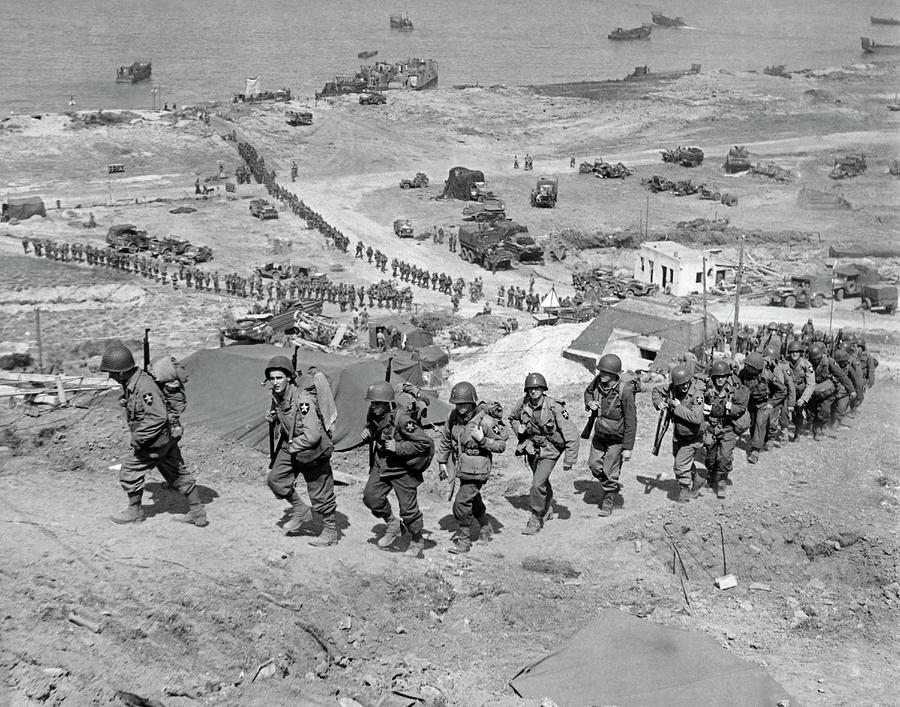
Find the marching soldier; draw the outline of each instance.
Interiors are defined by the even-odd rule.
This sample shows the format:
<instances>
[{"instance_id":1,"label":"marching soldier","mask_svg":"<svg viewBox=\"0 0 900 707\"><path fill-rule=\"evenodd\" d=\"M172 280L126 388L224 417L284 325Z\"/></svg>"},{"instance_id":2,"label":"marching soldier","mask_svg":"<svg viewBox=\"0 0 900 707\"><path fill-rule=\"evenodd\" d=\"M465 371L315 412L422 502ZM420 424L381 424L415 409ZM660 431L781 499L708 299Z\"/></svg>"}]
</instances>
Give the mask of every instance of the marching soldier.
<instances>
[{"instance_id":1,"label":"marching soldier","mask_svg":"<svg viewBox=\"0 0 900 707\"><path fill-rule=\"evenodd\" d=\"M790 412L794 407L796 400L796 391L791 369L781 357L781 351L770 344L764 348L763 355L767 370L771 373L773 381L773 394L770 400L772 408L768 423L768 430L769 438L776 440L780 439L783 430L787 430L790 420Z\"/></svg>"},{"instance_id":2,"label":"marching soldier","mask_svg":"<svg viewBox=\"0 0 900 707\"><path fill-rule=\"evenodd\" d=\"M701 486L695 465L695 457L702 444L703 409L706 386L702 380L695 377L686 366L678 365L673 368L670 374L670 381L654 388L652 392L652 401L657 410L668 411L668 416L674 423L673 440L674 472L679 485L678 502L688 502L699 495Z\"/></svg>"},{"instance_id":3,"label":"marching soldier","mask_svg":"<svg viewBox=\"0 0 900 707\"><path fill-rule=\"evenodd\" d=\"M283 527L286 532L295 532L313 520L313 509L323 517L323 529L320 535L309 542L311 546L323 547L337 544L339 537L336 525L336 499L330 461L333 445L319 414L316 400L309 392L297 386L295 368L286 356L274 356L265 369L266 380L271 384L272 396L271 405L264 418L273 427L278 426L277 442L266 482L276 498L288 500L293 508L290 520ZM304 503L294 486L299 475L304 477L312 508Z\"/></svg>"},{"instance_id":4,"label":"marching soldier","mask_svg":"<svg viewBox=\"0 0 900 707\"><path fill-rule=\"evenodd\" d=\"M473 537L481 537L483 528L490 529L481 490L491 473L493 454L505 452L508 430L499 417L490 415L486 407L478 404L476 388L470 382L459 382L452 388L449 401L454 407L442 432L437 454L441 481L448 478L448 460L453 459L455 483L458 479L459 485L453 505L453 514L459 525L453 546L449 551L454 554L466 553L470 550Z\"/></svg>"},{"instance_id":5,"label":"marching soldier","mask_svg":"<svg viewBox=\"0 0 900 707\"><path fill-rule=\"evenodd\" d=\"M601 485L600 517L608 517L614 512L615 496L622 490L619 481L622 464L631 459L637 428L634 386L621 384L622 364L620 357L614 354L605 354L598 360L595 377L584 392L585 409L595 421L592 432L586 428L584 433L591 434L591 445L588 457L588 468Z\"/></svg>"},{"instance_id":6,"label":"marching soldier","mask_svg":"<svg viewBox=\"0 0 900 707\"><path fill-rule=\"evenodd\" d=\"M853 387L848 388L841 386L837 391L833 409L833 416L839 427L843 429L849 429L846 419L852 403L861 402L865 389L862 376L846 349L840 348L834 352L833 359L850 381Z\"/></svg>"},{"instance_id":7,"label":"marching soldier","mask_svg":"<svg viewBox=\"0 0 900 707\"><path fill-rule=\"evenodd\" d=\"M826 344L821 341L814 341L809 348L809 360L815 374L815 385L813 394L808 407L813 418L812 423L813 439L817 438L818 432L831 423L831 417L837 391L839 385L847 392L851 400L856 397L855 388L846 373L826 353Z\"/></svg>"},{"instance_id":8,"label":"marching soldier","mask_svg":"<svg viewBox=\"0 0 900 707\"><path fill-rule=\"evenodd\" d=\"M721 358L712 363L709 374L713 385L704 394L704 413L708 426L704 437L708 475L707 481L719 499L725 499L727 481L733 466L733 453L738 438L749 427L749 414L747 408L750 393L733 374L730 364Z\"/></svg>"},{"instance_id":9,"label":"marching soldier","mask_svg":"<svg viewBox=\"0 0 900 707\"><path fill-rule=\"evenodd\" d=\"M577 460L579 440L569 420L569 415L564 403L550 399L546 394L548 387L545 377L539 373L528 373L524 383L525 395L508 416L511 428L517 433L519 441L516 450L516 455L523 455L533 474L530 496L531 515L522 534L533 535L539 532L552 512L553 492L549 477L559 458L564 452L563 470L570 470Z\"/></svg>"},{"instance_id":10,"label":"marching soldier","mask_svg":"<svg viewBox=\"0 0 900 707\"><path fill-rule=\"evenodd\" d=\"M773 413L773 399L779 397L783 399L787 392L783 383L779 386L768 368L763 354L755 351L747 355L739 377L742 383L750 391L748 407L751 419L751 433L750 448L747 453L748 464L758 463L759 455L767 441L770 417Z\"/></svg>"},{"instance_id":11,"label":"marching soldier","mask_svg":"<svg viewBox=\"0 0 900 707\"><path fill-rule=\"evenodd\" d=\"M116 524L140 523L146 519L141 505L146 474L154 468L158 469L168 484L183 494L189 502L189 513L174 517L178 521L204 527L208 525L208 519L193 477L187 470L177 440L173 435L168 414L161 391L154 380L136 365L131 350L121 345L114 345L103 354L100 369L124 387L122 400L131 439L132 455L121 463L120 482L128 497L128 506L122 513L109 517Z\"/></svg>"},{"instance_id":12,"label":"marching soldier","mask_svg":"<svg viewBox=\"0 0 900 707\"><path fill-rule=\"evenodd\" d=\"M807 406L811 399L815 389L815 373L809 361L803 356L804 344L796 340L790 342L787 348L790 368L795 390L795 400L791 417L794 427L791 441L796 441L802 428Z\"/></svg>"},{"instance_id":13,"label":"marching soldier","mask_svg":"<svg viewBox=\"0 0 900 707\"><path fill-rule=\"evenodd\" d=\"M434 449L433 442L414 416L405 409L398 409L395 402L395 392L391 383L382 381L369 386L365 396L369 403L369 410L362 438L370 444L370 470L363 496L364 503L374 516L385 521L387 525L384 535L377 542L378 547L387 548L402 536L401 522L412 535L407 552L417 558L423 557L424 541L422 536L423 517L418 505L417 488L423 481L423 473L430 463ZM396 494L399 507L399 518L394 515L387 497L392 490Z\"/></svg>"}]
</instances>

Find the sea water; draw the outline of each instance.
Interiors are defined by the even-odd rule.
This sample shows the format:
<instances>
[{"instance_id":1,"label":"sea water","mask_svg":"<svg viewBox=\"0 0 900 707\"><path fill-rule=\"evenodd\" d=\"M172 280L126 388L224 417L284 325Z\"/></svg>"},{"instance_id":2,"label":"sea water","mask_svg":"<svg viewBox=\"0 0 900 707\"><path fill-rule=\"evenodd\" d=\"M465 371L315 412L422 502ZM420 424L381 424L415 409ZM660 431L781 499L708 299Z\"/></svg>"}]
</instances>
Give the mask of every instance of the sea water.
<instances>
[{"instance_id":1,"label":"sea water","mask_svg":"<svg viewBox=\"0 0 900 707\"><path fill-rule=\"evenodd\" d=\"M396 61L415 56L437 59L441 85L524 85L622 77L641 64L657 71L681 70L700 62L705 70L761 70L768 64L785 64L791 69L841 66L873 60L861 52L859 38L862 34L884 43L900 43L900 28L870 24L869 16L899 16L895 0L661 0L657 3L603 0L193 0L0 0L3 40L0 44L0 113L109 108L146 108L227 100L244 87L246 77L259 75L263 90L289 87L298 98L310 97L335 75L353 73L361 62L358 51L377 49L379 60ZM688 29L654 28L650 40L618 42L607 39L609 31L650 23L652 10L684 17ZM133 85L115 83L115 68L138 60L153 60L152 80ZM416 27L411 33L389 29L389 14L407 12Z\"/></svg>"}]
</instances>

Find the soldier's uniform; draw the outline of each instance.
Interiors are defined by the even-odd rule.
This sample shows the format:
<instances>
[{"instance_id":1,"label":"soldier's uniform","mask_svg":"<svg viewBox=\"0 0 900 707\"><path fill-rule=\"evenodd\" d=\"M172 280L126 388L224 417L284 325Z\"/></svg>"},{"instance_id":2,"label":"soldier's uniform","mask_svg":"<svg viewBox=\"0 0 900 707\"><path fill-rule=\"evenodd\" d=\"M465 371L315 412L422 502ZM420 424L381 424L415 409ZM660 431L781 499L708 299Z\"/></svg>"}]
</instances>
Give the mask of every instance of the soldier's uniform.
<instances>
[{"instance_id":1,"label":"soldier's uniform","mask_svg":"<svg viewBox=\"0 0 900 707\"><path fill-rule=\"evenodd\" d=\"M795 400L792 415L792 420L794 427L792 441L796 441L802 428L806 408L814 393L816 382L814 369L807 359L801 355L797 360L790 363L795 390Z\"/></svg>"},{"instance_id":2,"label":"soldier's uniform","mask_svg":"<svg viewBox=\"0 0 900 707\"><path fill-rule=\"evenodd\" d=\"M673 470L679 485L679 500L690 498L700 486L695 465L695 458L703 443L702 430L704 419L703 409L706 386L702 380L692 376L689 386L683 394L667 382L654 388L652 392L652 403L658 410L664 402L668 407L673 424L673 455L674 459Z\"/></svg>"},{"instance_id":3,"label":"soldier's uniform","mask_svg":"<svg viewBox=\"0 0 900 707\"><path fill-rule=\"evenodd\" d=\"M787 395L787 388L783 381L776 379L772 372L766 365L764 361L760 361L760 368L750 365L751 357L748 356L744 367L739 374L742 384L748 388L750 394L748 408L751 418L751 430L750 448L748 452L748 462L757 463L759 455L766 443L770 428L769 423L774 410L778 405L783 403ZM751 354L752 357L760 354Z\"/></svg>"},{"instance_id":4,"label":"soldier's uniform","mask_svg":"<svg viewBox=\"0 0 900 707\"><path fill-rule=\"evenodd\" d=\"M549 477L559 458L564 452L563 469L568 470L576 463L578 454L579 439L571 423L564 403L552 399L544 394L536 407L527 393L512 410L508 418L514 431L520 424L526 429L518 435L517 455L523 455L533 475L530 493L530 509L532 515L528 526L538 531L552 511L553 490Z\"/></svg>"},{"instance_id":5,"label":"soldier's uniform","mask_svg":"<svg viewBox=\"0 0 900 707\"><path fill-rule=\"evenodd\" d=\"M808 407L813 417L813 437L817 436L818 431L831 423L833 407L838 395L848 395L852 390L855 396L855 387L847 375L834 360L823 354L818 359L810 361L814 371L815 383L814 391ZM811 359L815 357L811 354Z\"/></svg>"},{"instance_id":6,"label":"soldier's uniform","mask_svg":"<svg viewBox=\"0 0 900 707\"><path fill-rule=\"evenodd\" d=\"M459 484L453 504L453 514L459 525L458 540L464 547L471 544L471 538L480 536L481 526L487 525L486 510L480 491L491 474L493 454L505 452L508 429L501 420L488 414L483 404L479 404L469 416L464 416L456 409L452 410L443 429L436 456L438 464L445 464L452 459ZM473 432L478 426L483 434L482 440L474 439Z\"/></svg>"},{"instance_id":7,"label":"soldier's uniform","mask_svg":"<svg viewBox=\"0 0 900 707\"><path fill-rule=\"evenodd\" d=\"M711 383L704 395L706 410L707 428L704 434L705 452L705 462L708 472L707 482L716 490L718 498L724 498L727 481L733 467L733 453L737 440L749 424L748 417L749 390L742 384L738 378L732 375L727 378L721 390Z\"/></svg>"}]
</instances>

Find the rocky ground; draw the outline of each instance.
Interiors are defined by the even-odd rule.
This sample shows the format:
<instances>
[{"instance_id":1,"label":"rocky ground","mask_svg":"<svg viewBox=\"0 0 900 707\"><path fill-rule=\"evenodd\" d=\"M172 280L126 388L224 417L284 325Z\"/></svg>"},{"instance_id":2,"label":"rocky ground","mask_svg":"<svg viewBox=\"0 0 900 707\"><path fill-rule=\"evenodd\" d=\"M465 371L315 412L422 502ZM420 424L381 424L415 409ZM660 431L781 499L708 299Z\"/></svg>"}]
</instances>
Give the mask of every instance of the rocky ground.
<instances>
[{"instance_id":1,"label":"rocky ground","mask_svg":"<svg viewBox=\"0 0 900 707\"><path fill-rule=\"evenodd\" d=\"M339 456L334 466L355 482L338 490L342 544L322 552L278 529L283 509L263 486L264 458L202 429L189 429L183 446L209 505L210 528L185 528L169 521L182 501L155 481L149 488L151 518L139 528L116 528L104 518L124 500L110 467L121 455L125 429L114 401L40 413L19 406L1 412L0 521L3 525L0 696L12 705L116 704L119 689L169 704L335 704L343 696L365 705L410 705L415 696L458 705L522 705L505 684L517 671L559 645L598 609L613 606L657 622L709 633L739 655L763 664L801 704L890 704L895 698L898 623L896 414L897 318L863 314L852 299L835 305L832 325L864 330L883 367L852 429L816 443L807 438L772 450L753 468L739 451L728 501L705 496L686 506L675 506L669 459L648 454L656 417L642 393L637 452L625 471L624 504L609 521L596 517L597 491L582 460L571 472L555 471L556 518L533 540L519 535L526 518L527 472L510 452L500 458L486 494L496 538L460 559L445 553L453 527L444 486L431 474L422 492L429 541L424 562L373 547L380 529L360 502L365 460L356 452ZM648 226L650 237L667 235L677 221L728 216L737 232L754 231L752 258L783 273L823 264L829 243L896 243L898 182L885 171L897 154L896 115L885 108L896 67L862 67L793 79L713 72L597 99L536 94L523 89L469 89L390 95L387 106L365 108L348 98L313 106L314 126L292 129L283 122L284 106L222 107L207 126L186 113L11 117L0 122L6 193L40 193L50 208L47 218L0 226L0 339L36 347L34 308L40 307L44 362L61 370L85 370L110 336L135 344L148 326L156 348L181 355L218 343L218 327L247 304L223 296L178 292L124 274L25 256L22 236L101 244L109 224L126 222L214 247L215 259L202 267L248 274L251 267L287 257L312 264L338 282L369 283L383 277L370 265L323 247L322 238L284 211L276 222L251 219L247 200L264 195L262 187L242 185L230 200L216 174L232 174L239 161L233 145L218 136L231 130L257 147L285 184L344 233L427 269L484 279L487 294L510 283L571 293L571 269L597 263L630 270L630 251L595 247L557 263L496 273L480 271L429 240L397 241L389 226L395 217L411 218L417 230L458 223L462 204L434 199L450 166L481 168L514 217L537 236L567 229L587 234ZM584 381L553 357L554 336L530 328L530 317L500 309L520 320L520 332L489 347L454 352L450 373L475 379L482 396L513 404L526 364L545 367L555 395L577 406ZM796 201L801 186L827 190L833 153L851 149L867 152L869 171L837 185L854 207L848 211L809 210ZM639 179L653 174L714 184L740 196L737 208L645 191ZM788 185L753 176L725 177L719 164L735 142L795 173ZM576 174L567 167L571 157L624 162L637 174L619 183ZM560 204L555 210L531 210L527 194L542 171L560 176ZM708 159L694 171L661 163L658 149L698 143ZM804 320L810 313L769 308L751 300L741 307L741 321ZM685 592L673 570L667 523L690 551ZM719 523L738 588L719 592L709 578L720 573ZM451 320L445 295L415 290L417 308ZM400 191L396 183L420 170L433 179L426 190ZM513 155L534 155L534 173L512 170ZM900 262L874 258L866 263L895 278ZM99 634L68 621L72 611L98 624ZM193 197L197 177L217 190L205 200ZM106 164L126 163L125 178L108 179ZM727 321L732 303L711 302L712 313ZM815 325L827 328L829 311L814 310ZM558 330L557 351L578 333ZM462 303L462 318L481 310L481 303ZM292 158L301 166L297 183L288 181ZM736 260L736 244L724 244L723 254ZM275 247L276 239L292 243L289 255ZM100 227L82 228L92 212Z\"/></svg>"}]
</instances>

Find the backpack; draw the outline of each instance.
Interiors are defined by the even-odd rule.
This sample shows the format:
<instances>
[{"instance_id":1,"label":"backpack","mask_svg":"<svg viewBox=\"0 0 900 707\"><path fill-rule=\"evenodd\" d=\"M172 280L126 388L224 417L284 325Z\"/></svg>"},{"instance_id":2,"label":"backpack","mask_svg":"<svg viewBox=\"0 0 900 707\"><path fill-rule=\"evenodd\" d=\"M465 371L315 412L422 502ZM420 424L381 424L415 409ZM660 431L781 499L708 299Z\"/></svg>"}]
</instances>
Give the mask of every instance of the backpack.
<instances>
[{"instance_id":1,"label":"backpack","mask_svg":"<svg viewBox=\"0 0 900 707\"><path fill-rule=\"evenodd\" d=\"M188 374L183 364L174 357L170 356L161 356L148 365L147 371L156 384L160 391L166 408L170 424L174 428L181 428L180 416L186 411L187 403L185 386L188 381Z\"/></svg>"}]
</instances>

